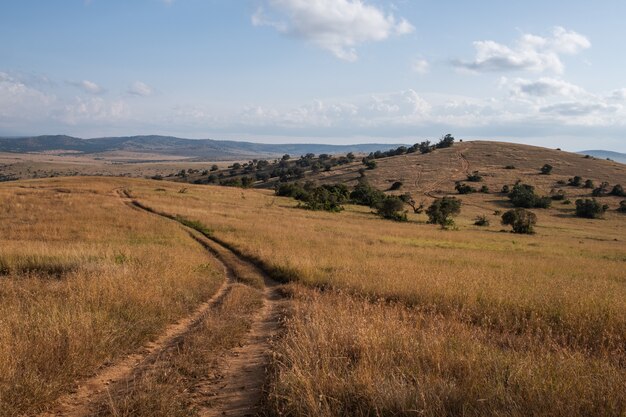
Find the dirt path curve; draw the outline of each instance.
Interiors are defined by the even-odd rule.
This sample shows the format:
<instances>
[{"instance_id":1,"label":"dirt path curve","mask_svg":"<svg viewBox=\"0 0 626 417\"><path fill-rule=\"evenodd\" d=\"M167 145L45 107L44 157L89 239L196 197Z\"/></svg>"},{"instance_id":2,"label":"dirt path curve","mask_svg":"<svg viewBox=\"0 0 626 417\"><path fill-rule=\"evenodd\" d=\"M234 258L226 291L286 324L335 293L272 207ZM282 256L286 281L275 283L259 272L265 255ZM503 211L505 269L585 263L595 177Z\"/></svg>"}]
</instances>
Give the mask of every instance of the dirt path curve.
<instances>
[{"instance_id":1,"label":"dirt path curve","mask_svg":"<svg viewBox=\"0 0 626 417\"><path fill-rule=\"evenodd\" d=\"M201 416L258 416L263 398L264 387L267 381L267 366L269 359L271 342L277 336L288 304L280 290L280 285L247 259L223 242L211 236L203 234L209 249L236 275L254 276L263 282L263 306L253 317L251 328L244 342L219 359L217 369L213 375L209 375L196 389L192 399ZM170 219L175 219L172 215L158 212L132 199L128 193L123 193L122 197L136 208Z\"/></svg>"},{"instance_id":2,"label":"dirt path curve","mask_svg":"<svg viewBox=\"0 0 626 417\"><path fill-rule=\"evenodd\" d=\"M138 352L131 354L116 362L100 370L93 376L79 383L75 391L59 398L53 409L40 414L39 417L64 416L79 417L91 415L91 407L107 393L108 387L114 384L128 380L155 362L164 351L175 346L204 319L211 309L218 305L227 294L234 280L234 276L225 265L220 262L226 273L227 278L214 295L207 301L199 305L193 313L166 328L164 332L154 341L147 344ZM200 237L194 236L199 242L203 243Z\"/></svg>"}]
</instances>

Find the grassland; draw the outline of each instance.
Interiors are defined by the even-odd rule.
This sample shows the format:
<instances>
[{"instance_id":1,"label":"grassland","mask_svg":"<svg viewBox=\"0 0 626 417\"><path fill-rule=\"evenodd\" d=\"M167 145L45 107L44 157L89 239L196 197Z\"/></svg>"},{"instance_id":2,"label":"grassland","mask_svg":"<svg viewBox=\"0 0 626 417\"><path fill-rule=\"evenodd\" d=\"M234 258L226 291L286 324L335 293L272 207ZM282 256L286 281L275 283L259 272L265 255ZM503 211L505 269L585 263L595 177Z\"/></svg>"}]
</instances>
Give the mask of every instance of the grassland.
<instances>
[{"instance_id":1,"label":"grassland","mask_svg":"<svg viewBox=\"0 0 626 417\"><path fill-rule=\"evenodd\" d=\"M409 223L397 223L380 219L364 207L348 206L341 214L301 210L293 200L274 196L270 191L180 184L164 181L70 178L12 183L0 185L2 225L2 327L6 335L27 334L0 348L2 359L22 351L22 364L7 369L15 375L24 365L40 373L38 356L51 365L67 343L57 336L76 328L107 345L107 355L69 355L61 367L69 372L48 371L48 385L57 384L45 397L36 385L22 410L39 409L78 377L111 357L130 351L212 292L222 278L214 267L197 268L207 263L206 254L173 222L126 208L112 191L122 189L144 206L200 226L209 234L265 268L275 278L286 282L292 306L282 337L274 341L265 410L268 415L355 416L394 415L549 416L625 415L626 403L626 216L614 211L618 199L603 197L612 208L601 221L575 218L571 206L554 203L554 208L536 211L539 221L536 236L521 236L502 231L494 211L509 207L501 193L463 195L464 206L455 231L443 231L427 223L424 215L409 214ZM402 178L408 192L424 197L452 192L453 182L475 168L485 175L485 182L495 189L518 178L547 193L559 179L583 174L581 166L567 165L569 154L550 161L516 147L506 148L512 155L480 157L475 144L433 155L443 164L438 172L416 166L391 178L386 170L401 159L381 160L377 169L367 173L374 185ZM189 413L184 394L171 386L193 387L193 368L205 373L211 357L196 353L195 341L183 356L173 356L110 401L103 414L136 415ZM160 318L146 330L134 324L132 344L107 336L118 331L114 305L121 300L133 319ZM208 318L205 328L222 335L227 316L240 317L243 331L252 298L243 297L240 305ZM595 181L623 182L622 168L607 161L591 161L575 156L596 170L588 174ZM16 404L9 377L3 381L0 404ZM553 176L536 174L545 161L556 166ZM487 215L492 226L473 226L476 215ZM508 157L517 159L516 170L503 170ZM565 188L572 198L590 191ZM196 339L211 347L206 331ZM163 369L176 383L163 383ZM82 340L90 353L101 351ZM70 333L69 341L81 341L79 334ZM159 398L172 398L157 407ZM459 149L470 166L458 158ZM250 277L253 288L261 285Z\"/></svg>"},{"instance_id":2,"label":"grassland","mask_svg":"<svg viewBox=\"0 0 626 417\"><path fill-rule=\"evenodd\" d=\"M224 279L223 271L212 264L205 251L175 225L132 210L122 204L111 192L115 182L49 180L45 182L3 183L0 193L0 415L30 414L43 409L62 393L71 389L77 379L91 374L99 367L135 350L157 336L166 325L187 314L198 304L212 295Z\"/></svg>"}]
</instances>

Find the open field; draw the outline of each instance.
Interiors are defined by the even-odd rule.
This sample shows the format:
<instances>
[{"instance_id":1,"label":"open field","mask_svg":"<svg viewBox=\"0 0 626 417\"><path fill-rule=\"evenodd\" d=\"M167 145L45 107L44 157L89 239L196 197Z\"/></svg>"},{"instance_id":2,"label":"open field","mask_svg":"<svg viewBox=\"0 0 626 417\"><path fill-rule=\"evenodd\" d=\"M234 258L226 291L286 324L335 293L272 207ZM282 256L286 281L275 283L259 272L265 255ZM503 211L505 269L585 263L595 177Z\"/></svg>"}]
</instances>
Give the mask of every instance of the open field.
<instances>
[{"instance_id":1,"label":"open field","mask_svg":"<svg viewBox=\"0 0 626 417\"><path fill-rule=\"evenodd\" d=\"M338 214L299 209L295 200L274 196L272 191L183 184L167 181L103 178L57 178L0 184L1 247L0 364L0 415L17 415L50 408L55 399L99 367L131 353L213 295L225 278L215 254L243 284L231 285L225 297L175 349L167 350L129 384L111 386L109 399L99 404L101 415L192 415L201 412L198 397L207 375L220 367L218 358L239 343L246 358L245 332L253 332L270 316L284 324L281 336L265 347L271 352L262 412L271 415L391 415L550 416L625 415L626 406L626 215L616 212L618 197L601 197L612 208L601 220L574 218L572 206L554 202L553 208L538 210L537 235L514 235L503 231L494 212L510 207L504 195L495 193L460 196L465 203L456 221L457 230L445 231L426 223L426 215L410 213L407 224L378 219L369 208L350 206ZM402 156L379 160L379 166L365 175L380 188L391 179L403 180L405 190L428 201L434 196L453 192L454 180L463 179L467 171L479 170L493 190L520 178L547 194L557 180L575 175L626 184L623 165L576 156L581 165L568 164L571 153L556 159L548 150L540 155L516 146L507 147L516 170L500 169L508 161L496 152L482 158L481 144L464 144L429 155ZM268 278L241 259L251 259L273 278L289 284L279 292L289 297L289 315L268 314ZM176 222L140 208L163 214L205 233L212 256ZM414 158L423 165L404 168L392 168L404 158ZM562 187L570 199L590 192L582 188ZM552 176L536 175L543 162L555 165ZM476 215L487 215L492 226L473 226Z\"/></svg>"}]
</instances>

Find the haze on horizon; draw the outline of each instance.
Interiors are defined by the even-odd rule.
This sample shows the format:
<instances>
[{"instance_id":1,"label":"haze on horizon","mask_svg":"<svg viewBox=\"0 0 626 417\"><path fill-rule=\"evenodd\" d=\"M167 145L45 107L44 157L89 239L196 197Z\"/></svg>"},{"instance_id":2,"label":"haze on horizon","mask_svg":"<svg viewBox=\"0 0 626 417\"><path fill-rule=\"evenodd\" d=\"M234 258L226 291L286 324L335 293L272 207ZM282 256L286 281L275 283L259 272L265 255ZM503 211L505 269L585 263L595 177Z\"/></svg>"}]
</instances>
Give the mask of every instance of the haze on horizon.
<instances>
[{"instance_id":1,"label":"haze on horizon","mask_svg":"<svg viewBox=\"0 0 626 417\"><path fill-rule=\"evenodd\" d=\"M535 0L520 3L484 1L478 5L460 1L433 2L398 0L135 0L71 0L65 1L23 0L0 3L0 136L58 134L90 137L158 134L192 138L208 138L271 142L308 142L342 144L359 142L410 143L450 132L461 138L511 141L570 150L597 149L626 152L626 83L623 74L626 58L622 52L626 3L616 0L593 4L584 0L543 2Z\"/></svg>"}]
</instances>

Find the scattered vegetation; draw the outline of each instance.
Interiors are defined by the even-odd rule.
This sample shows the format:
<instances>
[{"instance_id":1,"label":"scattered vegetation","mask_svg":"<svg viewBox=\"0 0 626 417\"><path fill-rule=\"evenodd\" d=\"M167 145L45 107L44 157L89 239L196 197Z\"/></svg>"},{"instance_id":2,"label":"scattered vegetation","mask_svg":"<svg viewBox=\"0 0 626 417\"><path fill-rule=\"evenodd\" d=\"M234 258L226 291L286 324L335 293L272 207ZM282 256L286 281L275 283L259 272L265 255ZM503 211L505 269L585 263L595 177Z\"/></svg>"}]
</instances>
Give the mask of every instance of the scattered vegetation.
<instances>
[{"instance_id":1,"label":"scattered vegetation","mask_svg":"<svg viewBox=\"0 0 626 417\"><path fill-rule=\"evenodd\" d=\"M551 204L551 199L548 197L542 197L535 194L535 187L527 184L517 183L512 189L508 196L515 207L526 208L548 208Z\"/></svg>"},{"instance_id":2,"label":"scattered vegetation","mask_svg":"<svg viewBox=\"0 0 626 417\"><path fill-rule=\"evenodd\" d=\"M549 164L544 164L540 171L542 175L549 175L551 174L553 170L553 166Z\"/></svg>"},{"instance_id":3,"label":"scattered vegetation","mask_svg":"<svg viewBox=\"0 0 626 417\"><path fill-rule=\"evenodd\" d=\"M503 225L510 225L512 228L514 233L523 234L533 234L537 219L536 215L532 212L523 208L515 208L517 209L510 210L504 213L501 221Z\"/></svg>"},{"instance_id":4,"label":"scattered vegetation","mask_svg":"<svg viewBox=\"0 0 626 417\"><path fill-rule=\"evenodd\" d=\"M427 210L426 213L429 218L429 223L440 225L443 230L454 226L453 216L459 214L461 209L461 201L454 197L445 197L435 200Z\"/></svg>"},{"instance_id":5,"label":"scattered vegetation","mask_svg":"<svg viewBox=\"0 0 626 417\"><path fill-rule=\"evenodd\" d=\"M603 217L604 214L608 208L608 205L604 205L600 203L595 199L580 199L576 200L576 216L584 218L595 219Z\"/></svg>"}]
</instances>

